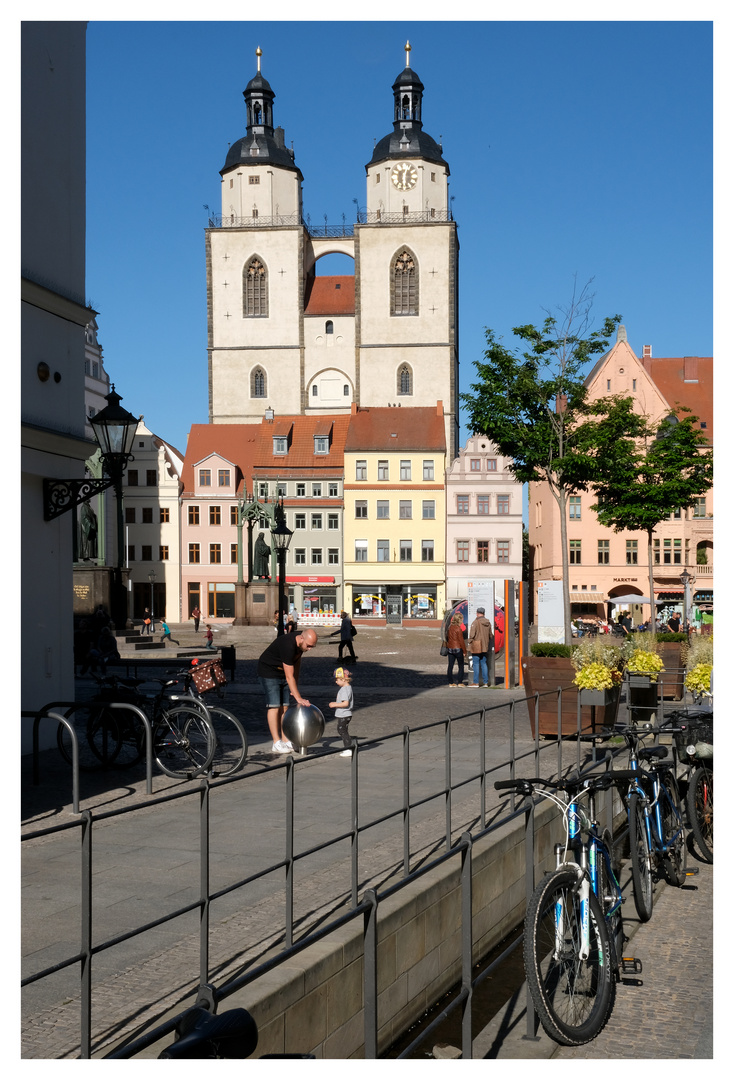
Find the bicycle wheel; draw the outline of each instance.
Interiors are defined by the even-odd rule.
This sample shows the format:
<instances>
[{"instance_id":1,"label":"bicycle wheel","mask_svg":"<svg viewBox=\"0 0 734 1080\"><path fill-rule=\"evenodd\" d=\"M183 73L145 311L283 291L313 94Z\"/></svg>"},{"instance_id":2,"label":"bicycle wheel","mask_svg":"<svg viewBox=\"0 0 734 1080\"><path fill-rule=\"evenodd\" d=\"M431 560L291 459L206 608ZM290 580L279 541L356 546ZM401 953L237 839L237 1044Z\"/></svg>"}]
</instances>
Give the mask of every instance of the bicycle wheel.
<instances>
[{"instance_id":1,"label":"bicycle wheel","mask_svg":"<svg viewBox=\"0 0 734 1080\"><path fill-rule=\"evenodd\" d=\"M688 818L696 843L701 854L706 861L713 864L713 770L705 765L697 767L690 778L686 797Z\"/></svg>"},{"instance_id":2,"label":"bicycle wheel","mask_svg":"<svg viewBox=\"0 0 734 1080\"><path fill-rule=\"evenodd\" d=\"M104 705L80 707L72 712L69 718L73 723L77 735L79 767L81 771L93 771L108 768L112 765L120 751L121 737L118 722L112 711ZM58 724L57 743L59 750L66 761L71 765L73 760L71 735L63 724Z\"/></svg>"},{"instance_id":3,"label":"bicycle wheel","mask_svg":"<svg viewBox=\"0 0 734 1080\"><path fill-rule=\"evenodd\" d=\"M200 711L182 705L162 713L153 731L153 750L156 761L164 773L174 778L190 778L203 774L209 766L215 750L215 736L210 724Z\"/></svg>"},{"instance_id":4,"label":"bicycle wheel","mask_svg":"<svg viewBox=\"0 0 734 1080\"><path fill-rule=\"evenodd\" d=\"M661 779L661 793L660 791L663 838L666 849L663 855L663 866L666 879L671 885L680 887L686 879L687 849L685 831L683 825L680 799L676 782L671 773L665 773Z\"/></svg>"},{"instance_id":5,"label":"bicycle wheel","mask_svg":"<svg viewBox=\"0 0 734 1080\"><path fill-rule=\"evenodd\" d=\"M639 795L634 791L630 796L628 809L630 856L634 903L639 919L646 923L651 918L653 909L653 889L650 853L643 805Z\"/></svg>"},{"instance_id":6,"label":"bicycle wheel","mask_svg":"<svg viewBox=\"0 0 734 1080\"><path fill-rule=\"evenodd\" d=\"M214 775L225 776L236 772L242 767L246 760L248 748L247 736L244 727L238 719L224 708L217 706L208 706L209 718L215 733L216 745L210 767Z\"/></svg>"},{"instance_id":7,"label":"bicycle wheel","mask_svg":"<svg viewBox=\"0 0 734 1080\"><path fill-rule=\"evenodd\" d=\"M601 844L597 844L596 855L597 872L596 877L597 885L596 894L604 915L609 938L614 948L613 967L616 972L623 953L624 933L621 912L621 891L619 884L621 872L610 830L604 829L601 836Z\"/></svg>"},{"instance_id":8,"label":"bicycle wheel","mask_svg":"<svg viewBox=\"0 0 734 1080\"><path fill-rule=\"evenodd\" d=\"M562 1045L573 1046L589 1042L602 1030L611 1015L616 994L616 984L613 972L611 946L602 911L595 895L589 894L589 954L586 960L580 958L582 931L577 872L570 867L560 869L543 880L531 897L526 916L524 931L524 959L527 980L538 1017L550 1038Z\"/></svg>"}]
</instances>

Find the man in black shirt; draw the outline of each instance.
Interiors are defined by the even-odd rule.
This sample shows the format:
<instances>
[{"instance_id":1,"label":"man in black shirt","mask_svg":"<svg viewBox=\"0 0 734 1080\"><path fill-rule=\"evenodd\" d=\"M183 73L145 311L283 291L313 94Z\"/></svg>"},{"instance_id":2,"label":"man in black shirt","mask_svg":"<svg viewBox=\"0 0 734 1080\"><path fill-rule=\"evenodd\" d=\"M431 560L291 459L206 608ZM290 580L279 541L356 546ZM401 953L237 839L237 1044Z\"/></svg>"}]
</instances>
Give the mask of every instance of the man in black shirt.
<instances>
[{"instance_id":1,"label":"man in black shirt","mask_svg":"<svg viewBox=\"0 0 734 1080\"><path fill-rule=\"evenodd\" d=\"M298 705L310 706L310 702L301 696L297 684L302 654L316 646L318 640L316 632L310 628L296 633L283 634L272 641L259 658L257 674L266 699L267 721L273 741L272 753L290 753L293 749L292 744L282 736L282 720L285 712L291 703L291 694Z\"/></svg>"},{"instance_id":2,"label":"man in black shirt","mask_svg":"<svg viewBox=\"0 0 734 1080\"><path fill-rule=\"evenodd\" d=\"M668 630L672 633L676 633L680 632L680 617L675 611L670 617L667 624Z\"/></svg>"}]
</instances>

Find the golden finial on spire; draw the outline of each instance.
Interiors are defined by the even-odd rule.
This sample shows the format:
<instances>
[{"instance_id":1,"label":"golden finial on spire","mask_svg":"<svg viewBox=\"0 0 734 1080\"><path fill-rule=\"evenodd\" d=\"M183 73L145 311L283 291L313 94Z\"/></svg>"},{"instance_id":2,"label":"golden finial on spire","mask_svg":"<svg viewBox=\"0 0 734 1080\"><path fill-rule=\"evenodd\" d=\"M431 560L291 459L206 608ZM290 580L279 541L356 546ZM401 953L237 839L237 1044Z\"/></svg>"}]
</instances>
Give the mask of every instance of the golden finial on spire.
<instances>
[{"instance_id":1,"label":"golden finial on spire","mask_svg":"<svg viewBox=\"0 0 734 1080\"><path fill-rule=\"evenodd\" d=\"M412 50L409 41L406 41L405 49L406 57L406 64L405 62L406 69L410 67L409 55Z\"/></svg>"},{"instance_id":2,"label":"golden finial on spire","mask_svg":"<svg viewBox=\"0 0 734 1080\"><path fill-rule=\"evenodd\" d=\"M259 75L261 68L261 61L262 51L259 45L256 49L257 63L257 71Z\"/></svg>"}]
</instances>

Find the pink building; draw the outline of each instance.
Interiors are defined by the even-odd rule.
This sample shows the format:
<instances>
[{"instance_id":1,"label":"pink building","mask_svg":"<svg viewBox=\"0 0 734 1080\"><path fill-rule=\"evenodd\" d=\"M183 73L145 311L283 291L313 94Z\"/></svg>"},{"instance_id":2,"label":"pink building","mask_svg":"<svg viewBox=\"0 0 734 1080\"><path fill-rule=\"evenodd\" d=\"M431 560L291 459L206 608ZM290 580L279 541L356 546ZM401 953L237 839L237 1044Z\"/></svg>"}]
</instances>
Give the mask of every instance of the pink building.
<instances>
[{"instance_id":1,"label":"pink building","mask_svg":"<svg viewBox=\"0 0 734 1080\"><path fill-rule=\"evenodd\" d=\"M613 606L615 597L633 595L648 597L647 533L627 531L615 532L600 525L591 507L595 501L591 493L581 493L569 499L568 532L572 618L582 616L614 617L622 610L629 610L635 624L643 618L643 605L636 601ZM713 360L709 357L653 358L651 346L645 346L639 359L629 345L624 327L619 327L616 344L597 362L586 381L591 401L613 395L633 396L636 409L656 423L671 412L676 404L687 406L699 419L700 427L713 443ZM691 621L706 623L713 612L713 488L702 494L693 508L677 510L655 530L653 545L655 599L660 614L682 613L684 588L679 577L685 568L696 579L690 584ZM556 503L544 484L529 484L529 535L536 596L538 579L562 579L559 511Z\"/></svg>"}]
</instances>

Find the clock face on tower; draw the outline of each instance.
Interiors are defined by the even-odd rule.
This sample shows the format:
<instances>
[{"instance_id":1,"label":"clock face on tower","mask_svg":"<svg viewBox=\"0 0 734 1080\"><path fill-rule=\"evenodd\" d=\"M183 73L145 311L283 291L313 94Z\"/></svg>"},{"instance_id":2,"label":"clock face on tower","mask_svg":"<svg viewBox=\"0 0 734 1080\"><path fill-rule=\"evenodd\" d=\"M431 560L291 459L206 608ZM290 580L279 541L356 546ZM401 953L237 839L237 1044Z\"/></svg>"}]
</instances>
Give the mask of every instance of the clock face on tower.
<instances>
[{"instance_id":1,"label":"clock face on tower","mask_svg":"<svg viewBox=\"0 0 734 1080\"><path fill-rule=\"evenodd\" d=\"M414 187L418 178L418 174L414 166L408 162L398 162L391 171L391 181L398 190L408 190Z\"/></svg>"}]
</instances>

